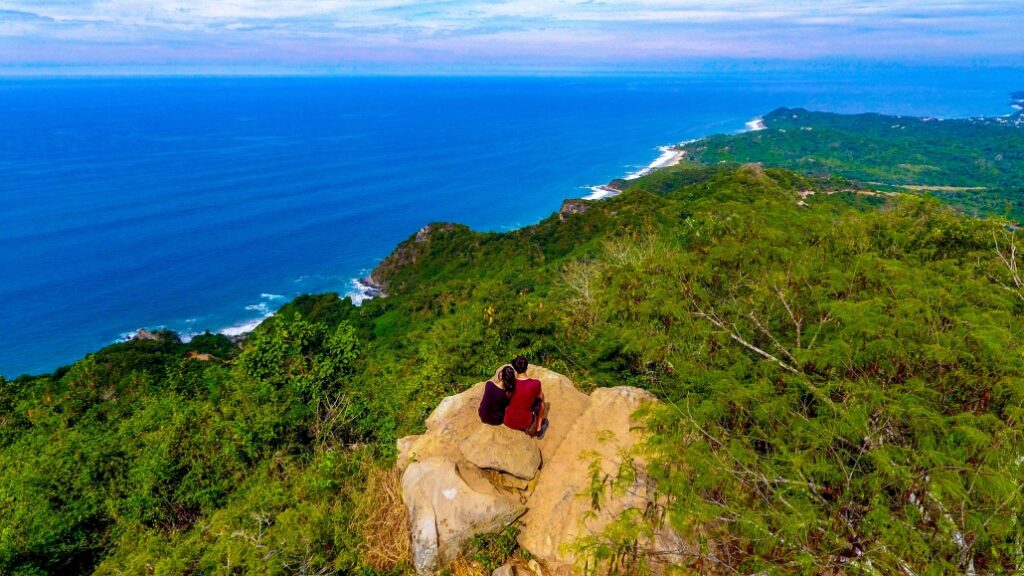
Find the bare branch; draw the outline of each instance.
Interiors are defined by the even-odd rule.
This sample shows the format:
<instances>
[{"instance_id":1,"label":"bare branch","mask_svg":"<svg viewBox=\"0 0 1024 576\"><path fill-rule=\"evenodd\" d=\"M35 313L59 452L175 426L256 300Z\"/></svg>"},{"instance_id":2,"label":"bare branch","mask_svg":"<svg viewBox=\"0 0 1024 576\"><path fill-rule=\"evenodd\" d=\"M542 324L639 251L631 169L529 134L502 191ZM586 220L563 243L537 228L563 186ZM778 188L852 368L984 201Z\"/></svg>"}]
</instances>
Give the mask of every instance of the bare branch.
<instances>
[{"instance_id":1,"label":"bare branch","mask_svg":"<svg viewBox=\"0 0 1024 576\"><path fill-rule=\"evenodd\" d=\"M748 313L748 317L752 320L757 328L772 341L773 345L793 363L796 365L797 361L793 355L784 347L781 344L772 334L767 328L763 326L756 316L753 311Z\"/></svg>"},{"instance_id":2,"label":"bare branch","mask_svg":"<svg viewBox=\"0 0 1024 576\"><path fill-rule=\"evenodd\" d=\"M778 287L773 287L780 300L784 306L789 316L795 327L796 333L796 345L797 349L801 349L801 334L803 318L797 319L793 311L782 292Z\"/></svg>"},{"instance_id":3,"label":"bare branch","mask_svg":"<svg viewBox=\"0 0 1024 576\"><path fill-rule=\"evenodd\" d=\"M732 329L726 326L723 322L713 315L708 314L699 309L695 315L706 319L717 327L727 332L733 340L759 355L774 362L784 369L795 374L800 374L800 371L768 352L750 343L738 334Z\"/></svg>"},{"instance_id":4,"label":"bare branch","mask_svg":"<svg viewBox=\"0 0 1024 576\"><path fill-rule=\"evenodd\" d=\"M1016 255L1015 230L1009 234L1008 247L1006 251L1000 247L997 235L993 231L993 238L995 246L994 252L1009 272L1014 286L1008 286L1002 282L996 280L997 283L1005 289L1016 292L1020 299L1024 300L1024 280L1021 276L1019 270L1018 261Z\"/></svg>"},{"instance_id":5,"label":"bare branch","mask_svg":"<svg viewBox=\"0 0 1024 576\"><path fill-rule=\"evenodd\" d=\"M824 325L831 320L830 312L824 315L818 324L814 335L812 339L807 348L808 351L813 348L820 333Z\"/></svg>"}]
</instances>

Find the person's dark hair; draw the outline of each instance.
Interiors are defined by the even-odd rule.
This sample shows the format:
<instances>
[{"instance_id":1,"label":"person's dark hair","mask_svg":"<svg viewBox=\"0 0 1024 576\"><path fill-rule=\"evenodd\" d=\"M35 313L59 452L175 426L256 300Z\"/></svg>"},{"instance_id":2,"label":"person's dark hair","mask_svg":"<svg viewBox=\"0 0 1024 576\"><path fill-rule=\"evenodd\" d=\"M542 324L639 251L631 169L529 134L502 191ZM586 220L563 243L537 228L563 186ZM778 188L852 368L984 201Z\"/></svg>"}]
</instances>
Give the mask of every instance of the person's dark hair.
<instances>
[{"instance_id":1,"label":"person's dark hair","mask_svg":"<svg viewBox=\"0 0 1024 576\"><path fill-rule=\"evenodd\" d=\"M512 366L518 374L522 374L526 372L528 366L528 362L526 356L520 355L513 359L511 363Z\"/></svg>"},{"instance_id":2,"label":"person's dark hair","mask_svg":"<svg viewBox=\"0 0 1024 576\"><path fill-rule=\"evenodd\" d=\"M512 366L506 365L501 370L499 376L507 395L511 396L515 392L516 382L516 373Z\"/></svg>"}]
</instances>

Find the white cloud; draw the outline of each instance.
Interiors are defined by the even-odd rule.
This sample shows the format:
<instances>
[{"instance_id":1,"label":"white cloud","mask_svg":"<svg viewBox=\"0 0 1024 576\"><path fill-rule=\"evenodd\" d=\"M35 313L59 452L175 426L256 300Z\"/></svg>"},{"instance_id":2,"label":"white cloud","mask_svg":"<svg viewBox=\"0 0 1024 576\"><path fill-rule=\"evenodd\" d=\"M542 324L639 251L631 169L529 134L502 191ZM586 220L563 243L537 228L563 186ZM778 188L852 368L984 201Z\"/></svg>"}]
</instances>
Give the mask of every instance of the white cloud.
<instances>
[{"instance_id":1,"label":"white cloud","mask_svg":"<svg viewBox=\"0 0 1024 576\"><path fill-rule=\"evenodd\" d=\"M1015 0L917 0L787 0L627 0L623 1L537 0L202 0L0 0L0 60L32 61L34 49L41 60L52 56L62 43L77 49L81 43L145 44L153 53L181 51L180 43L208 46L212 58L218 46L244 47L231 52L271 57L282 49L313 56L337 52L335 44L343 42L371 53L374 46L457 55L471 52L513 56L518 52L579 59L684 58L690 56L899 56L956 50L971 54L1024 54L1024 14ZM977 38L951 47L950 38ZM3 16L20 12L38 17Z\"/></svg>"},{"instance_id":2,"label":"white cloud","mask_svg":"<svg viewBox=\"0 0 1024 576\"><path fill-rule=\"evenodd\" d=\"M802 0L779 1L729 0L636 0L621 2L601 2L512 0L500 1L469 0L465 1L357 0L204 0L87 0L70 2L55 0L7 0L2 8L28 12L61 20L97 20L135 25L173 26L179 24L199 25L218 24L233 20L268 20L322 19L353 26L384 25L402 23L420 25L425 27L492 20L509 21L539 19L575 22L727 23L742 20L770 20L782 23L794 19L848 20L881 17L898 17L908 13L926 16L1018 14L1019 7L1009 2L982 1L970 3L938 0L924 1L885 0L872 2L827 0L814 2Z\"/></svg>"}]
</instances>

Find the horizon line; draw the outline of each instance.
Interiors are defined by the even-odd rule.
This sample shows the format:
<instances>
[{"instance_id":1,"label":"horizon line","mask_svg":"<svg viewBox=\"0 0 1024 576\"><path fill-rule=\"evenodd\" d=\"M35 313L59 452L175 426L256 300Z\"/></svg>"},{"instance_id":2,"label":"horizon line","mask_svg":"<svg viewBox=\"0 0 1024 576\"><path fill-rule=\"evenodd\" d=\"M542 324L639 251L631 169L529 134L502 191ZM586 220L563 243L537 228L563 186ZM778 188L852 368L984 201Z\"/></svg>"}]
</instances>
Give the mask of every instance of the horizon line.
<instances>
[{"instance_id":1,"label":"horizon line","mask_svg":"<svg viewBox=\"0 0 1024 576\"><path fill-rule=\"evenodd\" d=\"M438 67L378 66L286 66L250 64L240 66L92 65L31 64L27 65L0 65L0 78L72 78L189 77L482 77L497 77L664 76L703 74L752 74L780 72L823 72L847 69L896 70L961 70L1024 71L1024 62L956 61L897 61L881 59L813 58L809 59L721 59L694 60L669 66L626 67L622 66L580 67L483 67L468 66Z\"/></svg>"}]
</instances>

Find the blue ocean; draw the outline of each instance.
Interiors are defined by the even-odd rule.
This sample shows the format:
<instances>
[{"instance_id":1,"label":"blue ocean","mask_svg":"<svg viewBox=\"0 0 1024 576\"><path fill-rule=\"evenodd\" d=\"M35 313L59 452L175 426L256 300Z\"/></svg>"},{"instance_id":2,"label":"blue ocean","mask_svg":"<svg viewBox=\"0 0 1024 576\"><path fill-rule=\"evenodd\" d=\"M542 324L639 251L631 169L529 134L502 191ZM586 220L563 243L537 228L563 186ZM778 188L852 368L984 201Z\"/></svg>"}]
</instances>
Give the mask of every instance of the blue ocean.
<instances>
[{"instance_id":1,"label":"blue ocean","mask_svg":"<svg viewBox=\"0 0 1024 576\"><path fill-rule=\"evenodd\" d=\"M556 211L563 199L589 195L589 187L643 168L659 155L658 146L744 128L744 123L781 105L844 112L872 111L945 117L1007 114L1007 92L1024 88L1024 76L1013 70L862 69L847 68L749 73L723 71L657 76L467 78L463 77L171 78L0 78L0 375L48 372L145 327L167 327L185 335L206 331L242 332L297 294L333 291L344 295L401 241L431 221L458 221L481 230L508 230L535 222Z\"/></svg>"}]
</instances>

